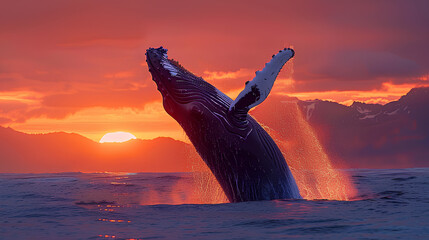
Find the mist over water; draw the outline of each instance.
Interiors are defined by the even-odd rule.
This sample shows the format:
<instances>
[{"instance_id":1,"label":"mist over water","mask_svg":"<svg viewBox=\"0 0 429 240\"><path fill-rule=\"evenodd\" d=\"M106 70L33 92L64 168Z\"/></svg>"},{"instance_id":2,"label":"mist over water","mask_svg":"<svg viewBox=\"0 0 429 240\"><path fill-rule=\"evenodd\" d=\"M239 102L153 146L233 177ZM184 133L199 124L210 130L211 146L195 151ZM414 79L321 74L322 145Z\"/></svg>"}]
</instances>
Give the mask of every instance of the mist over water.
<instances>
[{"instance_id":1,"label":"mist over water","mask_svg":"<svg viewBox=\"0 0 429 240\"><path fill-rule=\"evenodd\" d=\"M198 198L202 204L212 204L229 203L229 201L224 193L224 192L217 180L214 176L210 170L196 152L192 156L191 160L191 164L192 174L195 186L195 191Z\"/></svg>"},{"instance_id":2,"label":"mist over water","mask_svg":"<svg viewBox=\"0 0 429 240\"><path fill-rule=\"evenodd\" d=\"M277 108L270 117L270 121L265 126L263 121L259 122L275 141L278 146L281 150L289 166L296 181L302 197L311 200L316 199L339 200L347 201L355 198L358 194L356 189L349 176L346 172L338 170L333 164L324 150L313 129L305 119L300 109L295 101L287 101L281 103L281 108ZM196 152L189 153L189 161L192 170L196 188L196 195L200 202L207 204L229 202L218 182L203 161Z\"/></svg>"},{"instance_id":3,"label":"mist over water","mask_svg":"<svg viewBox=\"0 0 429 240\"><path fill-rule=\"evenodd\" d=\"M297 101L283 101L281 107L277 107L275 114L271 115L271 120L269 126L262 124L265 129L273 138L281 150L291 170L299 188L301 195L304 199L351 200L357 195L357 191L350 178L345 172L341 172L334 166L326 152L325 152L314 131L304 117L296 102Z\"/></svg>"}]
</instances>

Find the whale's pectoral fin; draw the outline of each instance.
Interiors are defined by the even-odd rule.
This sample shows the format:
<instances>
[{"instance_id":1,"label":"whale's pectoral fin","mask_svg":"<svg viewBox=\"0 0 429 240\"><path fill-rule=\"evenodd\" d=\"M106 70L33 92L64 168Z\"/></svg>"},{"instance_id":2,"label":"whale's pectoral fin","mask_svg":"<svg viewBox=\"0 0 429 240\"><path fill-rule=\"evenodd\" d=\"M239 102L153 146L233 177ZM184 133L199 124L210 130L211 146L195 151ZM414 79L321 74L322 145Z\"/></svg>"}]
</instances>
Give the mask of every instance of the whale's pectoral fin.
<instances>
[{"instance_id":1,"label":"whale's pectoral fin","mask_svg":"<svg viewBox=\"0 0 429 240\"><path fill-rule=\"evenodd\" d=\"M252 108L260 104L266 99L270 92L273 86L274 82L283 66L288 60L294 56L294 50L289 48L285 48L278 53L272 57L271 61L267 63L262 71L257 71L255 76L252 81L246 82L244 90L241 92L231 105L229 109L230 114L239 118L246 116L248 111Z\"/></svg>"}]
</instances>

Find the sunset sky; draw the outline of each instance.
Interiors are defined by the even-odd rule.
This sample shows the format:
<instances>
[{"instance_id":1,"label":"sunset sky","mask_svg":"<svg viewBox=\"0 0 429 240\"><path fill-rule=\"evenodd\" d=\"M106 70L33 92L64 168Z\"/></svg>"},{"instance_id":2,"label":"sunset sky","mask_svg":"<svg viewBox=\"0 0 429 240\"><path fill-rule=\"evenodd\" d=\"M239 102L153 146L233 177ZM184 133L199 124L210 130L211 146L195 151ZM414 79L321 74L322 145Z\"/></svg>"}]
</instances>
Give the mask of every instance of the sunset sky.
<instances>
[{"instance_id":1,"label":"sunset sky","mask_svg":"<svg viewBox=\"0 0 429 240\"><path fill-rule=\"evenodd\" d=\"M97 141L106 133L118 131L130 132L138 138L149 139L161 136L168 136L183 140L185 135L177 123L165 113L161 103L161 96L152 80L145 61L145 49L162 46L169 48L169 57L176 59L186 68L205 79L233 98L242 90L245 81L252 79L256 70L260 70L273 54L285 47L293 47L296 52L295 58L286 64L273 89L274 93L298 97L303 100L316 98L336 101L349 105L354 101L386 103L406 94L412 87L429 85L429 1L240 1L214 1L210 3L203 1L106 1L23 1L2 1L0 8L0 125L29 133L62 131L78 133Z\"/></svg>"}]
</instances>

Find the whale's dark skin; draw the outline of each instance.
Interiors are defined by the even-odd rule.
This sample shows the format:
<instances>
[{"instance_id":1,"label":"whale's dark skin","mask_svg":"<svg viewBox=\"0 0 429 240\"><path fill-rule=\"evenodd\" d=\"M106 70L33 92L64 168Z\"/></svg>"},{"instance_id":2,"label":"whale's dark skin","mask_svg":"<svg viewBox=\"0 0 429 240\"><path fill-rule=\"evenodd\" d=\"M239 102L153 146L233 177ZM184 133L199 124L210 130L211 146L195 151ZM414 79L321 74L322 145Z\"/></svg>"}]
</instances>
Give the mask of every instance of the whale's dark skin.
<instances>
[{"instance_id":1,"label":"whale's dark skin","mask_svg":"<svg viewBox=\"0 0 429 240\"><path fill-rule=\"evenodd\" d=\"M280 199L296 199L301 198L297 186L289 168L280 150L268 133L248 114L246 106L251 104L255 99L249 101L243 98L236 105L246 105L242 107L233 107L233 100L210 84L185 69L176 62L167 58L167 50L161 47L156 49L152 48L148 49L146 53L148 67L153 79L162 95L164 108L182 127L199 154L215 176L230 202L235 202Z\"/></svg>"}]
</instances>

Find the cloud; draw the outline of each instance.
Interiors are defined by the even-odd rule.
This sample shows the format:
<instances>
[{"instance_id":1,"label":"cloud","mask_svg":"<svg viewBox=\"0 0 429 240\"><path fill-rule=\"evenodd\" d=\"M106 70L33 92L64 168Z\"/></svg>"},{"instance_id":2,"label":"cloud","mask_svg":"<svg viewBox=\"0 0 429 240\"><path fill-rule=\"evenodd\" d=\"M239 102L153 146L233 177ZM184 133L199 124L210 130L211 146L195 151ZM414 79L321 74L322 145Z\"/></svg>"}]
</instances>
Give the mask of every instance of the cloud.
<instances>
[{"instance_id":1,"label":"cloud","mask_svg":"<svg viewBox=\"0 0 429 240\"><path fill-rule=\"evenodd\" d=\"M340 91L336 90L315 92L307 91L309 92L290 93L278 92L275 94L281 95L285 95L299 98L301 100L307 100L320 99L334 101L342 103L346 105L350 105L353 101L357 101L369 103L378 103L385 104L385 103L397 100L402 96L409 92L413 87L425 87L429 86L429 83L419 85L411 84L396 84L389 82L383 82L380 87L364 91L362 90L348 90Z\"/></svg>"},{"instance_id":2,"label":"cloud","mask_svg":"<svg viewBox=\"0 0 429 240\"><path fill-rule=\"evenodd\" d=\"M61 119L76 112L81 109L75 108L60 108L44 106L40 104L40 102L35 101L30 104L21 101L13 100L0 100L0 118L2 118L2 124L6 124L21 123L26 122L28 119L41 117L45 116L45 117L57 119Z\"/></svg>"},{"instance_id":3,"label":"cloud","mask_svg":"<svg viewBox=\"0 0 429 240\"><path fill-rule=\"evenodd\" d=\"M131 81L114 80L112 81L106 81L103 86L96 84L75 84L67 90L57 92L47 92L43 93L28 91L20 91L4 92L0 94L0 116L8 119L10 123L17 122L23 122L32 118L45 117L57 119L61 119L88 108L100 107L113 108L130 108L143 109L147 104L160 99L160 95L156 90L155 84L144 84Z\"/></svg>"},{"instance_id":4,"label":"cloud","mask_svg":"<svg viewBox=\"0 0 429 240\"><path fill-rule=\"evenodd\" d=\"M11 122L12 120L8 118L4 117L1 117L0 115L0 125L5 125Z\"/></svg>"},{"instance_id":5,"label":"cloud","mask_svg":"<svg viewBox=\"0 0 429 240\"><path fill-rule=\"evenodd\" d=\"M24 103L19 101L9 100L0 100L0 113L2 114L6 114L12 112L18 111L21 109L25 109L29 106L28 105Z\"/></svg>"},{"instance_id":6,"label":"cloud","mask_svg":"<svg viewBox=\"0 0 429 240\"><path fill-rule=\"evenodd\" d=\"M255 72L249 69L238 69L240 70L227 72L223 71L211 71L205 70L202 78L212 84L223 92L227 92L233 90L240 89L244 88L245 81L250 81L253 79Z\"/></svg>"},{"instance_id":7,"label":"cloud","mask_svg":"<svg viewBox=\"0 0 429 240\"><path fill-rule=\"evenodd\" d=\"M135 73L130 71L122 71L124 72L120 72L108 74L104 75L104 77L109 78L117 78L121 79L126 78L133 78L135 75Z\"/></svg>"},{"instance_id":8,"label":"cloud","mask_svg":"<svg viewBox=\"0 0 429 240\"><path fill-rule=\"evenodd\" d=\"M41 103L45 106L60 108L85 108L102 106L103 107L113 108L128 107L142 108L147 103L159 99L158 95L153 93L152 89L146 88L135 90L127 90L87 91L80 91L75 93L55 94L46 96Z\"/></svg>"},{"instance_id":9,"label":"cloud","mask_svg":"<svg viewBox=\"0 0 429 240\"><path fill-rule=\"evenodd\" d=\"M291 69L282 70L274 90L281 93L311 96L317 98L333 98L325 92L333 93L337 101L348 101L340 93L370 92L381 89L385 83L412 87L426 82L429 71L429 33L427 29L429 1L365 1L355 2L333 1L279 1L242 3L226 1L209 2L192 0L185 3L178 1L129 1L125 3L111 0L99 1L64 1L48 0L40 2L29 1L7 1L0 9L0 95L12 96L21 92L32 93L33 98L18 96L15 103L3 102L2 122L11 121L23 121L39 117L63 118L82 111L99 107L112 109L125 108L143 109L147 103L161 99L155 85L151 82L147 67L139 65L146 60L144 55L146 48L162 46L169 48L169 56L179 60L182 65L197 75L201 76L224 92L236 92L243 88L245 82L252 79L256 70L260 70L278 50L292 45L296 52Z\"/></svg>"},{"instance_id":10,"label":"cloud","mask_svg":"<svg viewBox=\"0 0 429 240\"><path fill-rule=\"evenodd\" d=\"M252 75L253 73L251 70L247 69L239 69L239 70L231 72L213 71L204 71L204 73L203 78L206 80L218 80L231 79L235 79L244 77L248 77Z\"/></svg>"},{"instance_id":11,"label":"cloud","mask_svg":"<svg viewBox=\"0 0 429 240\"><path fill-rule=\"evenodd\" d=\"M299 80L336 79L340 79L344 81L357 81L355 80L364 81L378 79L393 79L399 81L403 81L404 79L417 78L425 73L424 69L414 61L401 57L393 53L387 52L381 52L358 50L341 50L343 51L328 52L320 56L313 56L314 64L310 67L308 67L305 71L297 71L295 77Z\"/></svg>"}]
</instances>

